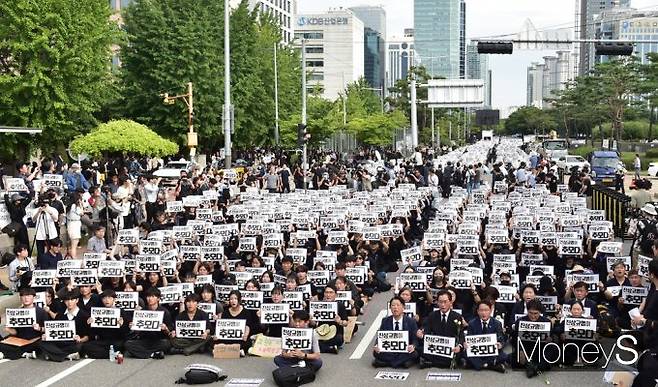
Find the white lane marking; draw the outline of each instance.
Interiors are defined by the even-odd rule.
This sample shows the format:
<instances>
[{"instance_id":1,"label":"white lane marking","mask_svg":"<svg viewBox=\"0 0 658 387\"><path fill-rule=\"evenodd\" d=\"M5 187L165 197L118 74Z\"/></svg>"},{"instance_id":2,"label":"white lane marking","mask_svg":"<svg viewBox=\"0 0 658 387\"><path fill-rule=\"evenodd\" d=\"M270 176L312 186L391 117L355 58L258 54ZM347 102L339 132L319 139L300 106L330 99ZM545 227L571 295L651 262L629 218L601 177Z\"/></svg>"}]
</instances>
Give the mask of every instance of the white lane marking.
<instances>
[{"instance_id":1,"label":"white lane marking","mask_svg":"<svg viewBox=\"0 0 658 387\"><path fill-rule=\"evenodd\" d=\"M36 387L46 387L54 384L60 380L82 368L94 361L96 359L85 359L78 362L74 365L63 371L55 375L43 382L37 385Z\"/></svg>"},{"instance_id":2,"label":"white lane marking","mask_svg":"<svg viewBox=\"0 0 658 387\"><path fill-rule=\"evenodd\" d=\"M0 360L0 364L3 363L8 362L11 360L7 359L2 359Z\"/></svg>"},{"instance_id":3,"label":"white lane marking","mask_svg":"<svg viewBox=\"0 0 658 387\"><path fill-rule=\"evenodd\" d=\"M383 308L379 313L374 319L371 324L371 325L357 347L349 358L350 360L356 359L360 359L368 348L370 348L370 344L375 336L378 329L380 325L381 320L386 314L387 310Z\"/></svg>"}]
</instances>

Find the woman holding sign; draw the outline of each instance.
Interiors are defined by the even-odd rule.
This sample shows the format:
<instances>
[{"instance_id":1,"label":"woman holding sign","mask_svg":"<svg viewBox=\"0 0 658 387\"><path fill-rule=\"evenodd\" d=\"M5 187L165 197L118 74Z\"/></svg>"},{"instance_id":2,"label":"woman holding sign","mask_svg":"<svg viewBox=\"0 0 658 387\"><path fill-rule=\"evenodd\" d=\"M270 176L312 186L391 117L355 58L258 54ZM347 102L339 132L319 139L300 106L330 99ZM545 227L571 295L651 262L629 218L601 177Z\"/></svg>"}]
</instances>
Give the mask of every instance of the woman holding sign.
<instances>
[{"instance_id":1,"label":"woman holding sign","mask_svg":"<svg viewBox=\"0 0 658 387\"><path fill-rule=\"evenodd\" d=\"M240 341L241 351L241 356L244 356L247 352L251 344L249 339L251 335L251 330L257 325L259 325L259 321L255 317L255 312L248 310L242 306L242 297L240 291L234 290L229 293L228 307L222 312L222 319L229 319L246 320L246 326L242 339ZM216 343L225 344L234 344L234 340L223 340L220 336L216 342Z\"/></svg>"}]
</instances>

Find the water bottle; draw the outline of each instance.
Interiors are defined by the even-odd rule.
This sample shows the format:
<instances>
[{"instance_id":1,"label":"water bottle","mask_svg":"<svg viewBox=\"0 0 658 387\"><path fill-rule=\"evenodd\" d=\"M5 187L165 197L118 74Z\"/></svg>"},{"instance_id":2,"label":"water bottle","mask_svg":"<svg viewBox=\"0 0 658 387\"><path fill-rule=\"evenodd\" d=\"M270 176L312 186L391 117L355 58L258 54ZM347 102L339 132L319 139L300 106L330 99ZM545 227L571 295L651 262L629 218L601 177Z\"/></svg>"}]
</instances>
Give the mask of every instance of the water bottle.
<instances>
[{"instance_id":1,"label":"water bottle","mask_svg":"<svg viewBox=\"0 0 658 387\"><path fill-rule=\"evenodd\" d=\"M109 351L109 361L111 362L115 362L116 360L116 353L114 349L113 345L111 345Z\"/></svg>"}]
</instances>

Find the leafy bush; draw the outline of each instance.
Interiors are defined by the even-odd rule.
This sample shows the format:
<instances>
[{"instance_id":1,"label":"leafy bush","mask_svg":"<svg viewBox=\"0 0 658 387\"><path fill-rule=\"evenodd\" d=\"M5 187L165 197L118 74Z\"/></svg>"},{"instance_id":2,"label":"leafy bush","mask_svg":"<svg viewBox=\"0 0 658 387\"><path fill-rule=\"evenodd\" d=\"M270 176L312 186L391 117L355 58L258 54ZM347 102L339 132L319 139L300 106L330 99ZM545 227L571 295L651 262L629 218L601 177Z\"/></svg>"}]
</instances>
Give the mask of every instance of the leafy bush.
<instances>
[{"instance_id":1,"label":"leafy bush","mask_svg":"<svg viewBox=\"0 0 658 387\"><path fill-rule=\"evenodd\" d=\"M71 143L70 148L73 153L86 153L93 157L99 157L104 154L129 153L135 153L139 155L161 157L178 153L178 145L159 136L144 125L128 120L118 120L102 124L85 136L78 137Z\"/></svg>"},{"instance_id":2,"label":"leafy bush","mask_svg":"<svg viewBox=\"0 0 658 387\"><path fill-rule=\"evenodd\" d=\"M651 148L646 151L645 156L647 158L658 158L658 148Z\"/></svg>"}]
</instances>

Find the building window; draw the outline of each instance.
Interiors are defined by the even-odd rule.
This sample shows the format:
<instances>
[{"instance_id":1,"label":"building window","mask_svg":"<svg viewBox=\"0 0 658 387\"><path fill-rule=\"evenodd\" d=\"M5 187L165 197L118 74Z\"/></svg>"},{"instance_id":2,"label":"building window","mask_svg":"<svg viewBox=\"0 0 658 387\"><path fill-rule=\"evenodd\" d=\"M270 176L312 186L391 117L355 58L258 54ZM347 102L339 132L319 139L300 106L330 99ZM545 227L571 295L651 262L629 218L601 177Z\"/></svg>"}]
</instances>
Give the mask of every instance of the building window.
<instances>
[{"instance_id":1,"label":"building window","mask_svg":"<svg viewBox=\"0 0 658 387\"><path fill-rule=\"evenodd\" d=\"M323 47L306 47L306 53L324 53L324 51Z\"/></svg>"},{"instance_id":2,"label":"building window","mask_svg":"<svg viewBox=\"0 0 658 387\"><path fill-rule=\"evenodd\" d=\"M309 81L320 81L324 80L324 73L314 73L316 72L309 74Z\"/></svg>"},{"instance_id":3,"label":"building window","mask_svg":"<svg viewBox=\"0 0 658 387\"><path fill-rule=\"evenodd\" d=\"M295 38L302 39L323 39L324 37L322 32L307 32L303 33L299 32L301 33L295 33Z\"/></svg>"},{"instance_id":4,"label":"building window","mask_svg":"<svg viewBox=\"0 0 658 387\"><path fill-rule=\"evenodd\" d=\"M314 67L324 67L324 61L322 60L308 60L310 61L306 61L306 66L309 67L313 68Z\"/></svg>"}]
</instances>

